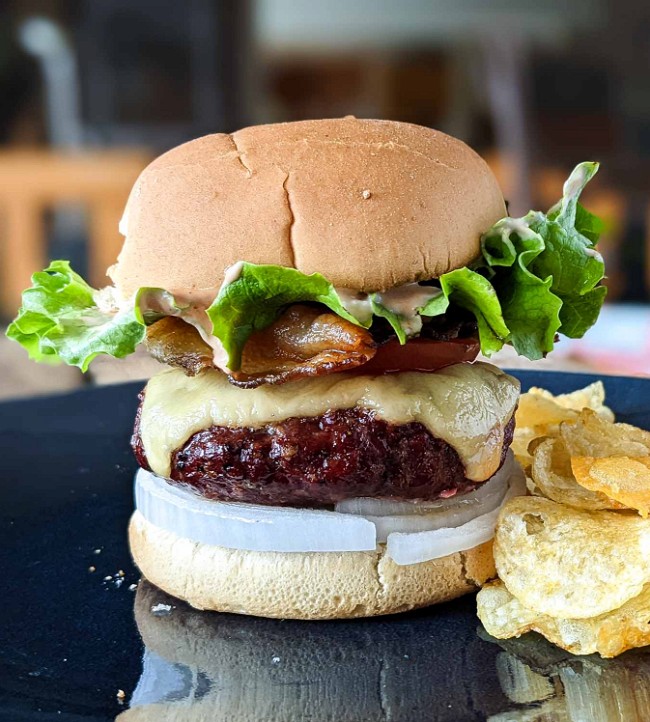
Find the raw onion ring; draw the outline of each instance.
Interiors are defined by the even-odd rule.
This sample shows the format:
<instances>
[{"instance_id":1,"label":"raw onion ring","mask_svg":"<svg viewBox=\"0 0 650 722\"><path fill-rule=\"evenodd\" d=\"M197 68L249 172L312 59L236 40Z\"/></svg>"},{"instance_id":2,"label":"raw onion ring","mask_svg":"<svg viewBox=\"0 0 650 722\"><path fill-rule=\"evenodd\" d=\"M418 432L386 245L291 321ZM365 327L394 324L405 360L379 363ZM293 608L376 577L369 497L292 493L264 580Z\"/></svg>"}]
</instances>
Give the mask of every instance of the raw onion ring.
<instances>
[{"instance_id":1,"label":"raw onion ring","mask_svg":"<svg viewBox=\"0 0 650 722\"><path fill-rule=\"evenodd\" d=\"M360 513L279 507L208 500L187 489L176 486L161 477L142 469L137 472L135 489L136 507L150 523L197 542L234 549L265 552L338 552L375 551L378 544L386 543L388 555L398 564L412 564L437 558L472 548L492 538L501 505L508 497L526 493L523 473L510 454L500 471L479 490L462 496L426 503L428 511L413 513L414 502L390 502L379 500L364 500L378 503L380 514L369 515ZM393 513L404 505L408 505L407 514Z\"/></svg>"}]
</instances>

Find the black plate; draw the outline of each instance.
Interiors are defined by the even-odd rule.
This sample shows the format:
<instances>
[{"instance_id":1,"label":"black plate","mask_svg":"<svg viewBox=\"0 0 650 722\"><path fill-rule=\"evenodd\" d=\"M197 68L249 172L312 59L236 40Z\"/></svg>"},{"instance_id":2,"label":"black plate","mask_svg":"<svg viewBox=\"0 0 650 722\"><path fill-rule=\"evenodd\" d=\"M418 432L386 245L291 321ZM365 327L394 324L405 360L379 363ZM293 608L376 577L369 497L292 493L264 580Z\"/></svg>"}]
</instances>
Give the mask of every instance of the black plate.
<instances>
[{"instance_id":1,"label":"black plate","mask_svg":"<svg viewBox=\"0 0 650 722\"><path fill-rule=\"evenodd\" d=\"M140 623L149 646L142 680L143 645L134 620L135 591L129 588L139 577L129 558L125 530L132 507L132 478L136 467L128 446L139 387L131 384L0 405L2 472L0 476L0 578L2 582L0 634L0 720L111 720L128 706L118 703L118 689L141 705L165 702L151 710L148 719L291 720L487 720L515 720L515 712L499 714L565 688L567 696L541 702L540 716L560 708L578 688L588 691L603 720L636 720L629 710L617 718L603 706L603 679L614 691L623 684L648 697L650 659L642 653L628 653L615 662L573 658L552 648L533 635L503 647L478 634L474 597L419 612L394 617L347 622L286 622L197 612L143 584L137 594ZM604 379L609 402L620 419L650 429L650 380L610 377ZM591 383L595 377L578 374L515 372L525 388L537 384L558 393ZM526 692L512 686L517 675L531 675ZM172 604L171 614L152 615L152 604ZM580 719L601 720L593 711Z\"/></svg>"}]
</instances>

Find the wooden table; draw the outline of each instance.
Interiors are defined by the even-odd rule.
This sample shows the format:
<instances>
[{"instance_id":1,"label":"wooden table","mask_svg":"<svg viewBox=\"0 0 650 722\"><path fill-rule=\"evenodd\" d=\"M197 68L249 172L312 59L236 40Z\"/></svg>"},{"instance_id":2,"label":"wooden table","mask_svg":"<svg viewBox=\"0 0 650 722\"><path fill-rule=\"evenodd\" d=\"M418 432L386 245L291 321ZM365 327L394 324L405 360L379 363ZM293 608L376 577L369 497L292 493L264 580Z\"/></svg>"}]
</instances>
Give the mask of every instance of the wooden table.
<instances>
[{"instance_id":1,"label":"wooden table","mask_svg":"<svg viewBox=\"0 0 650 722\"><path fill-rule=\"evenodd\" d=\"M86 207L88 212L88 249L90 282L98 287L106 283L105 271L116 259L123 240L118 231L118 223L130 190L139 173L151 159L151 154L142 150L98 150L73 152L54 151L47 149L23 149L0 151L0 219L2 223L0 234L0 312L7 317L14 316L19 305L21 291L29 285L31 274L47 265L48 256L44 220L44 212L66 203L78 203Z\"/></svg>"}]
</instances>

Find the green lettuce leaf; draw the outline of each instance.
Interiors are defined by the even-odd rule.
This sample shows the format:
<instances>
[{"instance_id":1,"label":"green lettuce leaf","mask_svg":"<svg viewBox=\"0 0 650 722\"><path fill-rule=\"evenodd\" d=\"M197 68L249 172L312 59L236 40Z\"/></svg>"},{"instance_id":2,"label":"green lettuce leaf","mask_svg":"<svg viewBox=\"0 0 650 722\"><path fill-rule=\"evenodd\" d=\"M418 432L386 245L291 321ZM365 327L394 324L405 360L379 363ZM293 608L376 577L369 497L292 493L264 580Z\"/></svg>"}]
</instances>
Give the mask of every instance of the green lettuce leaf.
<instances>
[{"instance_id":1,"label":"green lettuce leaf","mask_svg":"<svg viewBox=\"0 0 650 722\"><path fill-rule=\"evenodd\" d=\"M576 209L575 226L576 231L590 241L592 245L596 245L605 228L605 224L603 220L583 207L579 202Z\"/></svg>"},{"instance_id":2,"label":"green lettuce leaf","mask_svg":"<svg viewBox=\"0 0 650 722\"><path fill-rule=\"evenodd\" d=\"M599 286L580 296L572 296L564 300L563 304L560 310L561 333L570 338L581 338L587 329L594 325L599 315L607 290L604 286Z\"/></svg>"},{"instance_id":3,"label":"green lettuce leaf","mask_svg":"<svg viewBox=\"0 0 650 722\"><path fill-rule=\"evenodd\" d=\"M221 342L229 358L228 367L233 370L239 369L244 345L254 331L266 328L277 318L283 308L290 304L300 302L315 302L323 304L341 317L358 325L370 326L370 320L363 324L345 309L333 285L318 273L307 275L295 269L271 265L258 265L250 263L243 263L238 277L232 282L224 286L211 306L206 311L213 325L213 333Z\"/></svg>"},{"instance_id":4,"label":"green lettuce leaf","mask_svg":"<svg viewBox=\"0 0 650 722\"><path fill-rule=\"evenodd\" d=\"M32 287L22 294L22 306L17 317L8 327L6 335L22 344L27 350L31 358L37 361L53 363L65 362L86 371L90 362L99 354L108 354L121 358L133 352L145 336L145 324L138 301L131 308L113 313L102 311L97 305L95 299L96 291L71 269L68 261L53 261L48 268L32 275Z\"/></svg>"},{"instance_id":5,"label":"green lettuce leaf","mask_svg":"<svg viewBox=\"0 0 650 722\"><path fill-rule=\"evenodd\" d=\"M436 279L441 292L414 312L430 317L445 313L450 304L467 309L476 317L482 353L489 356L507 343L532 360L540 358L553 349L557 333L578 339L596 321L607 290L599 284L604 276L603 260L594 247L603 228L602 221L578 204L580 193L599 168L597 163L583 163L576 167L565 184L561 201L546 214L534 211L521 218L505 218L497 222L481 239L481 255L470 267L455 270ZM97 301L101 295L72 270L67 261L55 261L44 271L34 274L32 287L25 292L19 314L6 333L24 346L35 361L64 362L85 369L98 353L126 357L144 339L146 325L163 315L178 316L196 324L196 320L163 289L140 289L131 303L118 309ZM346 304L329 280L316 273L308 275L291 268L243 263L238 277L223 287L207 312L212 331L227 353L229 369L238 370L243 349L252 332L268 327L288 305L300 302L318 302L352 323L368 328L374 315L388 320L402 344L414 330L413 315L404 317L385 305L384 295L371 294L357 306Z\"/></svg>"},{"instance_id":6,"label":"green lettuce leaf","mask_svg":"<svg viewBox=\"0 0 650 722\"><path fill-rule=\"evenodd\" d=\"M376 294L370 294L369 298L372 310L374 316L385 318L394 330L401 345L405 344L407 340L407 335L405 325L405 321L396 313L387 308L377 300Z\"/></svg>"},{"instance_id":7,"label":"green lettuce leaf","mask_svg":"<svg viewBox=\"0 0 650 722\"><path fill-rule=\"evenodd\" d=\"M482 237L482 257L475 265L475 269L489 277L501 303L503 318L510 332L506 341L514 346L518 353L532 359L539 359L552 350L557 332L573 338L581 338L597 318L607 290L598 285L604 276L604 262L593 246L603 228L600 220L579 205L578 199L585 185L598 170L598 163L582 163L576 167L565 184L562 200L546 214L534 211L519 219L504 218Z\"/></svg>"},{"instance_id":8,"label":"green lettuce leaf","mask_svg":"<svg viewBox=\"0 0 650 722\"><path fill-rule=\"evenodd\" d=\"M484 354L490 355L501 348L509 334L509 330L504 321L500 303L495 290L490 281L478 273L467 268L461 268L443 275L439 280L442 294L434 298L421 309L420 313L424 316L434 316L445 312L451 303L469 310L476 318L478 326L481 349Z\"/></svg>"}]
</instances>

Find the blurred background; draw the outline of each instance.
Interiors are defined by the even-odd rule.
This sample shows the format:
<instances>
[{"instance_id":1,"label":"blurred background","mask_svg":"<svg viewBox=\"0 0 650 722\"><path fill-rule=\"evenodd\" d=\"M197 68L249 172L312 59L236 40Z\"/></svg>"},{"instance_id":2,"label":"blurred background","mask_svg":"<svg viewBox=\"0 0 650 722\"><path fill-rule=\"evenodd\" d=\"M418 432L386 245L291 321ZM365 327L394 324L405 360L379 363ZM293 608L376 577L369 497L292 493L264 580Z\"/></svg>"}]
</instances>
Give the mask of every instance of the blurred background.
<instances>
[{"instance_id":1,"label":"blurred background","mask_svg":"<svg viewBox=\"0 0 650 722\"><path fill-rule=\"evenodd\" d=\"M117 226L129 189L141 169L160 152L200 134L234 130L248 124L348 115L404 120L438 128L466 140L487 159L499 179L513 215L549 207L559 198L564 178L580 160L601 160L601 171L584 195L584 204L605 219L608 229L600 245L608 267L609 302L598 324L581 341L561 341L546 367L650 375L650 4L639 0L374 0L186 0L4 0L0 14L0 316L6 322L14 316L30 274L54 258L66 258L96 286L108 283L103 271L114 262L122 241ZM0 397L47 392L147 375L152 367L140 357L129 361L98 360L85 380L75 369L42 367L29 363L22 348L0 339ZM521 362L507 352L498 362L513 366Z\"/></svg>"}]
</instances>

